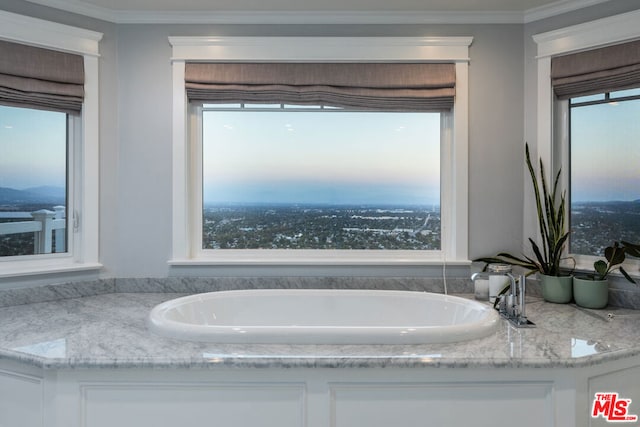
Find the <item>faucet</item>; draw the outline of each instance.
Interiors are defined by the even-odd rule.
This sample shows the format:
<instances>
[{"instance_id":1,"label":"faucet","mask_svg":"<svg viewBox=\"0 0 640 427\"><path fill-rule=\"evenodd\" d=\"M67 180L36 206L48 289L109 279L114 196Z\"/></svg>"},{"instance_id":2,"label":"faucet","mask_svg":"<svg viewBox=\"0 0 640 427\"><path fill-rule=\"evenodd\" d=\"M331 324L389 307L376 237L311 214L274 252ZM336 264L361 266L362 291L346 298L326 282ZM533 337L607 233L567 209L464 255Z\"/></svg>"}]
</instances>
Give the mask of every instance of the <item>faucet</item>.
<instances>
[{"instance_id":1,"label":"faucet","mask_svg":"<svg viewBox=\"0 0 640 427\"><path fill-rule=\"evenodd\" d=\"M531 327L536 325L527 319L525 307L525 288L526 284L525 275L520 275L517 281L512 272L512 265L501 263L491 263L486 266L487 272L476 273L471 276L471 280L475 282L478 279L489 279L489 288L488 292L489 300L494 301L494 308L498 308L500 315L508 320L517 327ZM508 281L509 283L508 289L506 286Z\"/></svg>"},{"instance_id":2,"label":"faucet","mask_svg":"<svg viewBox=\"0 0 640 427\"><path fill-rule=\"evenodd\" d=\"M499 300L496 304L501 315L512 323L515 327L535 327L534 323L527 319L525 307L525 294L526 280L525 275L520 275L516 283L516 279L513 274L509 273L504 274L510 279L510 286L508 292L498 296Z\"/></svg>"}]
</instances>

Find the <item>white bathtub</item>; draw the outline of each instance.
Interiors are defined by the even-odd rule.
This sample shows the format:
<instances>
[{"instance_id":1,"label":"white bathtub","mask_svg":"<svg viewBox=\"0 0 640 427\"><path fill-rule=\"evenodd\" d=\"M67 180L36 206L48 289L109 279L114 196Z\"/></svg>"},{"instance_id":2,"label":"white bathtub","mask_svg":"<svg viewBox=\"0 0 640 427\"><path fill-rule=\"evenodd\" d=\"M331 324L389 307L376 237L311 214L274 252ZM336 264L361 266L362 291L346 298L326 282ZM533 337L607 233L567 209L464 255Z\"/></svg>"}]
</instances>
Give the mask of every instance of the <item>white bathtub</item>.
<instances>
[{"instance_id":1,"label":"white bathtub","mask_svg":"<svg viewBox=\"0 0 640 427\"><path fill-rule=\"evenodd\" d=\"M484 304L454 296L420 292L369 290L306 290L275 289L213 292L178 298L158 305L149 313L148 322L150 330L162 336L183 340L228 343L329 344L408 344L453 342L478 338L494 333L500 318L495 310Z\"/></svg>"}]
</instances>

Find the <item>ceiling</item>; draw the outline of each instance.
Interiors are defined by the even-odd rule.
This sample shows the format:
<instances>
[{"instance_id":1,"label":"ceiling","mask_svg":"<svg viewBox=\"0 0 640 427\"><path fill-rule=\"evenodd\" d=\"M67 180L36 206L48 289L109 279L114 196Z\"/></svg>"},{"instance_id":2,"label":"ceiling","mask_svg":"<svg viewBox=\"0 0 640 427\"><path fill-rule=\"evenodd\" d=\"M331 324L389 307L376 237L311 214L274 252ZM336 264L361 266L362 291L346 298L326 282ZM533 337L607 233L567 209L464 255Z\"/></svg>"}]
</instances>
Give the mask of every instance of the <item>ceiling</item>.
<instances>
[{"instance_id":1,"label":"ceiling","mask_svg":"<svg viewBox=\"0 0 640 427\"><path fill-rule=\"evenodd\" d=\"M117 23L256 23L466 23L518 23L529 22L612 0L34 0L27 1Z\"/></svg>"}]
</instances>

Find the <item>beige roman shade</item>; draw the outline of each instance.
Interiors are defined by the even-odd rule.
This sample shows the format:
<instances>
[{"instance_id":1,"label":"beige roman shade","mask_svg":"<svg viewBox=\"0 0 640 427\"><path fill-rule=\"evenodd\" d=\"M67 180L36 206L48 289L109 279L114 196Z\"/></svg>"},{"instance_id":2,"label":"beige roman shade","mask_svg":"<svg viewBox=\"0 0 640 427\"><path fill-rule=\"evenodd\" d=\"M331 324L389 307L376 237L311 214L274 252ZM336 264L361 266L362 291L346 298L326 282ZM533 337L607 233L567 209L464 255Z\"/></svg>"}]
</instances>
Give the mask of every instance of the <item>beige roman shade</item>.
<instances>
[{"instance_id":1,"label":"beige roman shade","mask_svg":"<svg viewBox=\"0 0 640 427\"><path fill-rule=\"evenodd\" d=\"M563 99L636 87L640 87L640 40L552 58L552 67L551 72L552 84L558 98Z\"/></svg>"},{"instance_id":2,"label":"beige roman shade","mask_svg":"<svg viewBox=\"0 0 640 427\"><path fill-rule=\"evenodd\" d=\"M84 58L80 55L66 53L4 41L0 41L0 103L6 105L43 109L65 112L79 112L82 108L84 93Z\"/></svg>"},{"instance_id":3,"label":"beige roman shade","mask_svg":"<svg viewBox=\"0 0 640 427\"><path fill-rule=\"evenodd\" d=\"M455 89L455 64L345 63L187 63L185 69L185 82L188 99L216 103L282 103L306 105L324 104L339 107L375 110L418 111L444 110L453 108Z\"/></svg>"}]
</instances>

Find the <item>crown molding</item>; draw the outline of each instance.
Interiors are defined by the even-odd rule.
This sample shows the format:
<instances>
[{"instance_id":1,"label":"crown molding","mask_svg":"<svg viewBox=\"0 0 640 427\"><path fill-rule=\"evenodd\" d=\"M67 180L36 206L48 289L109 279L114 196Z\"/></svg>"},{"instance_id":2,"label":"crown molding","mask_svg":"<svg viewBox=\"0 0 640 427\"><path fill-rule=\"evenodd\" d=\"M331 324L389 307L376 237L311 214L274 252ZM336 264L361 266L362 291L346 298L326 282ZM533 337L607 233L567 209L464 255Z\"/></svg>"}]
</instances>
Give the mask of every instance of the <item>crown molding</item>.
<instances>
[{"instance_id":1,"label":"crown molding","mask_svg":"<svg viewBox=\"0 0 640 427\"><path fill-rule=\"evenodd\" d=\"M550 4L525 11L523 19L524 23L528 23L548 18L569 12L611 1L609 0L561 0Z\"/></svg>"},{"instance_id":2,"label":"crown molding","mask_svg":"<svg viewBox=\"0 0 640 427\"><path fill-rule=\"evenodd\" d=\"M271 24L275 25L300 24L308 25L319 24L331 25L350 24L385 24L390 25L413 24L510 24L523 22L522 13L518 12L486 12L406 11L400 12L388 11L243 11L197 12L164 12L152 13L140 11L129 11L118 16L118 23L204 24Z\"/></svg>"},{"instance_id":3,"label":"crown molding","mask_svg":"<svg viewBox=\"0 0 640 427\"><path fill-rule=\"evenodd\" d=\"M640 30L638 26L640 19L640 10L635 11L600 19L556 30L534 35L533 38L538 46L538 58L555 56L609 45L640 38Z\"/></svg>"},{"instance_id":4,"label":"crown molding","mask_svg":"<svg viewBox=\"0 0 640 427\"><path fill-rule=\"evenodd\" d=\"M88 17L114 23L118 23L117 20L119 14L125 11L117 11L113 9L105 8L91 4L81 0L25 0L32 3L77 14Z\"/></svg>"},{"instance_id":5,"label":"crown molding","mask_svg":"<svg viewBox=\"0 0 640 427\"><path fill-rule=\"evenodd\" d=\"M54 8L118 24L271 24L276 25L299 24L307 25L318 24L472 24L510 24L523 22L523 14L518 12L493 11L489 12L411 11L396 12L392 11L162 11L120 10L105 8L87 3L81 0L26 0L32 3Z\"/></svg>"},{"instance_id":6,"label":"crown molding","mask_svg":"<svg viewBox=\"0 0 640 427\"><path fill-rule=\"evenodd\" d=\"M612 0L560 0L550 4L522 12L506 11L466 11L462 12L442 11L405 11L401 12L391 11L162 11L120 10L101 7L79 0L26 0L30 2L118 24L271 24L275 25L298 24L310 25L315 24L388 24L392 25L407 24L519 24L531 22L606 2Z\"/></svg>"}]
</instances>

